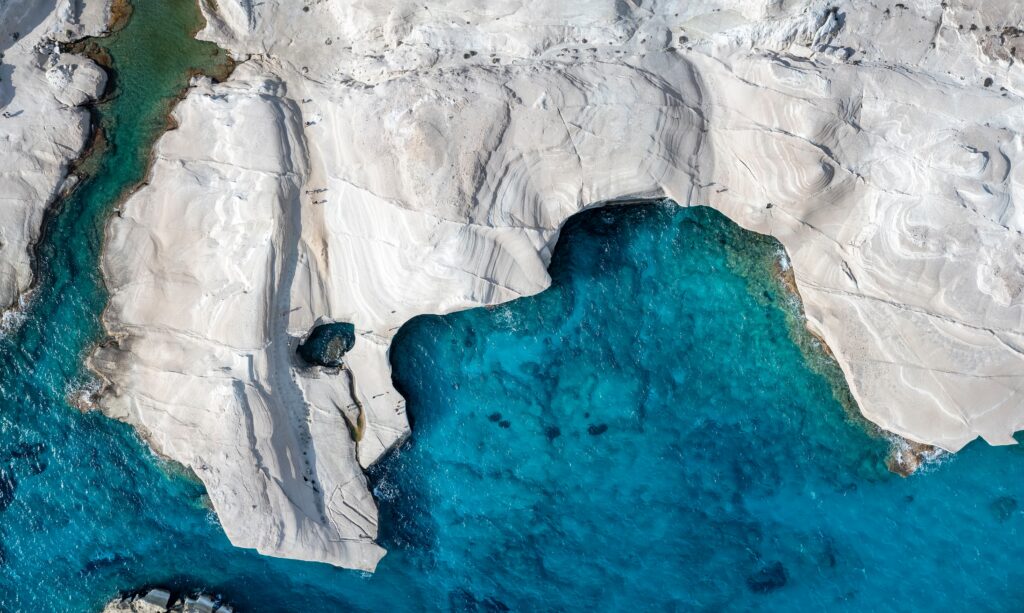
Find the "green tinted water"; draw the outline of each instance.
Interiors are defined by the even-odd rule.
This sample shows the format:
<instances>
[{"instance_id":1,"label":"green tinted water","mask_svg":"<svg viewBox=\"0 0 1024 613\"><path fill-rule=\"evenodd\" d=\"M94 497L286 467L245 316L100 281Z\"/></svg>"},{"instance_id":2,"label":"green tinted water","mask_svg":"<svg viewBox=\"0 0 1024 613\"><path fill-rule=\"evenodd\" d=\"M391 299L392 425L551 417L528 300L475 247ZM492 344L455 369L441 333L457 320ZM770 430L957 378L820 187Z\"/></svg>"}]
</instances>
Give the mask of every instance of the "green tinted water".
<instances>
[{"instance_id":1,"label":"green tinted water","mask_svg":"<svg viewBox=\"0 0 1024 613\"><path fill-rule=\"evenodd\" d=\"M85 179L48 219L37 254L38 298L32 309L37 324L49 315L63 321L71 309L79 325L67 342L78 345L80 355L99 334L98 315L107 299L98 268L104 223L116 204L144 179L150 152L157 137L170 125L168 114L178 96L183 93L192 74L225 75L231 66L227 55L215 45L195 40L192 36L204 24L196 4L187 0L155 0L137 3L126 26L110 36L75 46L77 51L84 52L111 66L107 96L96 106L93 116L99 123L94 146L78 169ZM79 366L70 362L62 372L68 374ZM32 326L22 332L29 335Z\"/></svg>"}]
</instances>

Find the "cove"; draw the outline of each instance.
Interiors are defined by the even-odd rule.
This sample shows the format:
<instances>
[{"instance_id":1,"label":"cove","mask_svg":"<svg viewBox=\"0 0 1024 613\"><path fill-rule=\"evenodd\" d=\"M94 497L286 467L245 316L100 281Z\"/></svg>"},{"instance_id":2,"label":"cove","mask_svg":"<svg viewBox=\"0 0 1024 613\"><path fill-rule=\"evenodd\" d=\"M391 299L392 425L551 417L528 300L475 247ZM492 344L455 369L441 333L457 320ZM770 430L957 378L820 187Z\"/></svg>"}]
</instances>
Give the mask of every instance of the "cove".
<instances>
[{"instance_id":1,"label":"cove","mask_svg":"<svg viewBox=\"0 0 1024 613\"><path fill-rule=\"evenodd\" d=\"M715 211L659 204L590 210L576 216L565 226L550 268L553 284L548 291L495 308L413 319L400 331L391 351L395 379L413 415L413 439L379 468L385 542L447 585L432 605L457 610L751 610L902 610L919 607L959 611L967 603L998 608L1015 601L1024 545L1020 543L1023 451L975 444L905 480L884 467L888 444L853 413L838 369L802 325L798 305L774 273L782 249L774 240L741 230Z\"/></svg>"},{"instance_id":2,"label":"cove","mask_svg":"<svg viewBox=\"0 0 1024 613\"><path fill-rule=\"evenodd\" d=\"M837 371L800 327L798 306L772 274L780 255L777 243L742 230L715 212L664 203L586 211L568 222L553 259L551 290L500 307L413 319L402 329L392 348L395 381L407 398L415 434L372 471L387 555L375 575L264 557L229 545L197 482L153 457L128 426L70 407L67 399L88 380L80 365L91 344L103 340L98 319L106 299L97 269L103 224L123 194L144 177L147 155L191 71L219 72L226 63L219 51L188 36L200 25L195 5L187 0L137 0L124 31L95 43L106 49L116 71L113 95L96 109L108 141L82 167L87 179L51 214L36 255L37 289L17 328L0 338L0 611L96 611L116 592L154 584L221 592L242 611L316 611L724 609L788 610L814 606L843 610L1014 608L1020 580L1024 450L976 445L905 480L884 469L887 446L849 412Z\"/></svg>"}]
</instances>

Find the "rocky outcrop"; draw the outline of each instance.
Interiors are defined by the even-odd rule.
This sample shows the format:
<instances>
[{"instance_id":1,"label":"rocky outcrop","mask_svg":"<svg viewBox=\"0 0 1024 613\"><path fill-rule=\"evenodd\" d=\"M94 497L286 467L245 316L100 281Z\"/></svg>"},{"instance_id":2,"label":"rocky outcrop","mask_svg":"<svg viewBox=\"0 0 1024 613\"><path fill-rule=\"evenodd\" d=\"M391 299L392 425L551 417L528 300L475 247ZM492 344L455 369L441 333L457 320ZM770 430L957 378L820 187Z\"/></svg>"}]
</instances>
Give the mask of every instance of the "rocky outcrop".
<instances>
[{"instance_id":1,"label":"rocky outcrop","mask_svg":"<svg viewBox=\"0 0 1024 613\"><path fill-rule=\"evenodd\" d=\"M340 322L317 326L310 334L298 347L297 352L302 359L311 365L338 368L344 366L343 356L354 346L355 340L354 325Z\"/></svg>"},{"instance_id":2,"label":"rocky outcrop","mask_svg":"<svg viewBox=\"0 0 1024 613\"><path fill-rule=\"evenodd\" d=\"M116 598L106 605L101 613L234 613L235 609L231 605L222 603L220 598L208 594L200 593L190 596L176 597L168 590L160 588L155 588L142 593Z\"/></svg>"},{"instance_id":3,"label":"rocky outcrop","mask_svg":"<svg viewBox=\"0 0 1024 613\"><path fill-rule=\"evenodd\" d=\"M7 0L0 2L0 311L10 308L32 283L31 250L38 238L45 210L65 186L69 164L80 156L89 136L89 112L81 107L102 95L106 82L106 73L87 58L59 51L59 42L100 34L106 29L109 16L109 0Z\"/></svg>"},{"instance_id":4,"label":"rocky outcrop","mask_svg":"<svg viewBox=\"0 0 1024 613\"><path fill-rule=\"evenodd\" d=\"M509 0L471 7L449 3L243 2L202 3L210 23L201 35L246 57L226 84L198 80L174 116L180 128L160 140L150 182L110 221L103 265L112 297L105 321L116 342L99 349L92 364L107 380L106 411L136 425L158 451L193 468L206 485L231 541L272 554L371 570L383 552L375 545L376 511L361 471L409 434L403 401L391 385L387 351L394 332L410 317L508 301L548 287L546 267L565 218L585 208L623 199L670 197L682 205L712 205L746 228L773 235L786 246L810 326L832 349L865 416L910 440L955 451L978 436L1005 445L1024 424L1024 325L1024 218L1017 208L1024 158L1022 76L1012 42L1024 12L1015 2L920 4L835 2L611 2L550 3ZM295 356L296 345L319 323L353 321L358 335L339 375L305 367Z\"/></svg>"}]
</instances>

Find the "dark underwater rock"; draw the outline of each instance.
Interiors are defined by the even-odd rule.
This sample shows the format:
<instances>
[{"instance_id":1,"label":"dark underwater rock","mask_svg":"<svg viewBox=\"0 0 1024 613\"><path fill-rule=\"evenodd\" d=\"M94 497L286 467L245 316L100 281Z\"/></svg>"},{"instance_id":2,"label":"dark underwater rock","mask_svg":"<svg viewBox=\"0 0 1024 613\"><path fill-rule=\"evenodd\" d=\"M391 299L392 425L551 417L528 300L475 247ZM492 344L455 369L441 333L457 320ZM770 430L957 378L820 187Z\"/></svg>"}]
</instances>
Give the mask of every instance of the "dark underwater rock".
<instances>
[{"instance_id":1,"label":"dark underwater rock","mask_svg":"<svg viewBox=\"0 0 1024 613\"><path fill-rule=\"evenodd\" d=\"M103 569L120 566L126 566L132 559L128 557L117 553L104 553L98 557L87 562L83 567L83 572L87 574L91 574Z\"/></svg>"},{"instance_id":2,"label":"dark underwater rock","mask_svg":"<svg viewBox=\"0 0 1024 613\"><path fill-rule=\"evenodd\" d=\"M768 593L779 589L785 586L788 580L788 575L785 568L781 562L777 561L773 563L763 567L747 577L746 582L749 589L755 593Z\"/></svg>"},{"instance_id":3,"label":"dark underwater rock","mask_svg":"<svg viewBox=\"0 0 1024 613\"><path fill-rule=\"evenodd\" d=\"M11 450L10 457L19 459L28 458L36 458L46 450L46 445L42 443L30 443L20 442Z\"/></svg>"},{"instance_id":4,"label":"dark underwater rock","mask_svg":"<svg viewBox=\"0 0 1024 613\"><path fill-rule=\"evenodd\" d=\"M41 473L46 469L47 464L42 457L47 449L46 445L42 443L29 443L21 442L14 447L9 454L9 465L13 470L16 465L23 465L30 475L36 475Z\"/></svg>"},{"instance_id":5,"label":"dark underwater rock","mask_svg":"<svg viewBox=\"0 0 1024 613\"><path fill-rule=\"evenodd\" d=\"M14 500L14 494L17 486L17 482L13 473L9 470L0 468L0 512L6 510Z\"/></svg>"},{"instance_id":6,"label":"dark underwater rock","mask_svg":"<svg viewBox=\"0 0 1024 613\"><path fill-rule=\"evenodd\" d=\"M1019 507L1018 501L1013 496L1004 496L994 499L990 505L990 509L995 517L1001 522L1006 522L1016 513Z\"/></svg>"},{"instance_id":7,"label":"dark underwater rock","mask_svg":"<svg viewBox=\"0 0 1024 613\"><path fill-rule=\"evenodd\" d=\"M449 594L449 607L451 611L463 613L477 612L484 613L503 613L511 610L504 602L492 597L479 598L468 590L460 587Z\"/></svg>"}]
</instances>

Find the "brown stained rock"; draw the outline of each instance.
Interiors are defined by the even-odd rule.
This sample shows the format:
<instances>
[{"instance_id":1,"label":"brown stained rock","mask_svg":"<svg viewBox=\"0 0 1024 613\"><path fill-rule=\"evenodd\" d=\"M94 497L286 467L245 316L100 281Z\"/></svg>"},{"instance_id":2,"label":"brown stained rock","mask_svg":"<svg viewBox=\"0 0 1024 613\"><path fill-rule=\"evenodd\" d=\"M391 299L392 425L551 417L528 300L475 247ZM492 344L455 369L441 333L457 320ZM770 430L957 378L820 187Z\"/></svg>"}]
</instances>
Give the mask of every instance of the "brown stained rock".
<instances>
[{"instance_id":1,"label":"brown stained rock","mask_svg":"<svg viewBox=\"0 0 1024 613\"><path fill-rule=\"evenodd\" d=\"M890 471L903 477L908 477L924 465L940 456L944 452L935 446L919 443L898 437L894 437L890 453L885 463Z\"/></svg>"}]
</instances>

